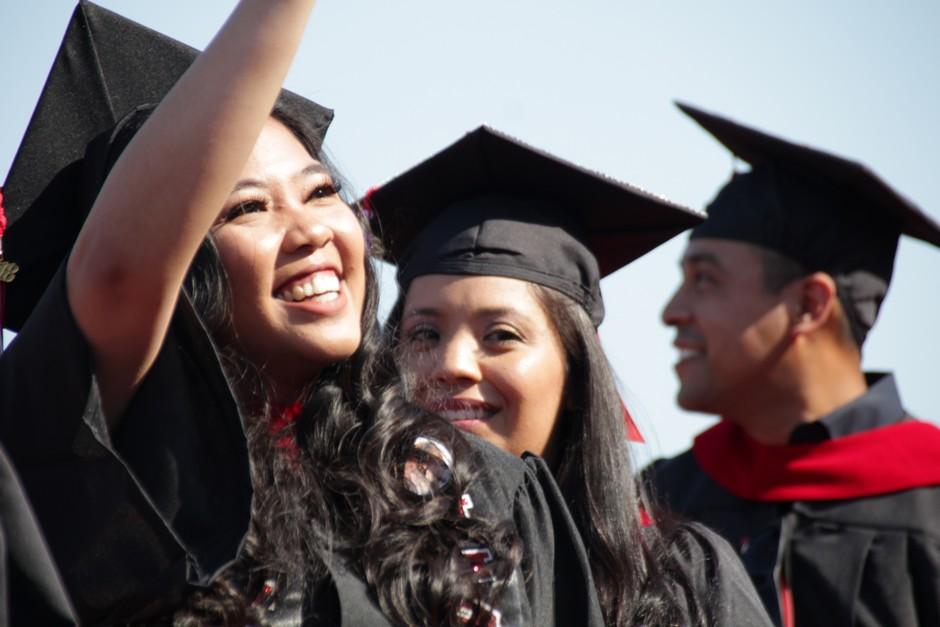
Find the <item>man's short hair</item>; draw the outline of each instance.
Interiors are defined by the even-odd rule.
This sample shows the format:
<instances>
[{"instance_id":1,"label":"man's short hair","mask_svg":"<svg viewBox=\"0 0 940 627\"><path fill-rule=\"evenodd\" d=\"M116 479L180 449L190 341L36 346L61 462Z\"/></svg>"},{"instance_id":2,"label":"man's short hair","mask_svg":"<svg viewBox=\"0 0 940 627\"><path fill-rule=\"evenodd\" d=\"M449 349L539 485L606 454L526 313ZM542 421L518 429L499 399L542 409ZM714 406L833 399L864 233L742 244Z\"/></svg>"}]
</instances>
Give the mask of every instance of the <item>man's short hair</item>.
<instances>
[{"instance_id":1,"label":"man's short hair","mask_svg":"<svg viewBox=\"0 0 940 627\"><path fill-rule=\"evenodd\" d=\"M793 281L809 274L803 265L787 256L765 247L757 247L763 266L763 285L766 291L775 294Z\"/></svg>"}]
</instances>

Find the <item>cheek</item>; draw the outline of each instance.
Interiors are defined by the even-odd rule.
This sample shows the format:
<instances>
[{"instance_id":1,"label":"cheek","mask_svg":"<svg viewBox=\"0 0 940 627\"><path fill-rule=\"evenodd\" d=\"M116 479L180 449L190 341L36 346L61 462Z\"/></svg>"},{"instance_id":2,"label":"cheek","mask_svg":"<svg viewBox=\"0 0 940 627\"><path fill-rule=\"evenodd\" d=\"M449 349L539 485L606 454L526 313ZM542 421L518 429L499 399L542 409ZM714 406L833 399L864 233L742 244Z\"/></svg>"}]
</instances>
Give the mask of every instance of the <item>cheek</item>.
<instances>
[{"instance_id":1,"label":"cheek","mask_svg":"<svg viewBox=\"0 0 940 627\"><path fill-rule=\"evenodd\" d=\"M221 262L226 272L233 299L233 306L236 312L248 306L255 308L259 299L268 295L271 289L271 272L265 272L266 267L273 271L274 263L274 256L277 250L276 237L269 234L251 234L242 230L233 231L221 235L217 235L215 239Z\"/></svg>"},{"instance_id":2,"label":"cheek","mask_svg":"<svg viewBox=\"0 0 940 627\"><path fill-rule=\"evenodd\" d=\"M399 361L403 375L415 377L416 376L425 377L433 372L437 366L437 355L436 351L426 350L418 352L404 348L399 352Z\"/></svg>"},{"instance_id":3,"label":"cheek","mask_svg":"<svg viewBox=\"0 0 940 627\"><path fill-rule=\"evenodd\" d=\"M350 210L346 210L346 215L339 215L331 226L334 236L334 243L341 255L348 286L353 292L358 309L362 308L364 299L366 276L365 278L366 252L364 233L355 216Z\"/></svg>"},{"instance_id":4,"label":"cheek","mask_svg":"<svg viewBox=\"0 0 940 627\"><path fill-rule=\"evenodd\" d=\"M564 364L561 358L552 351L540 351L527 355L502 372L502 381L517 408L518 419L528 422L530 427L537 427L541 425L552 425L561 407L565 378Z\"/></svg>"}]
</instances>

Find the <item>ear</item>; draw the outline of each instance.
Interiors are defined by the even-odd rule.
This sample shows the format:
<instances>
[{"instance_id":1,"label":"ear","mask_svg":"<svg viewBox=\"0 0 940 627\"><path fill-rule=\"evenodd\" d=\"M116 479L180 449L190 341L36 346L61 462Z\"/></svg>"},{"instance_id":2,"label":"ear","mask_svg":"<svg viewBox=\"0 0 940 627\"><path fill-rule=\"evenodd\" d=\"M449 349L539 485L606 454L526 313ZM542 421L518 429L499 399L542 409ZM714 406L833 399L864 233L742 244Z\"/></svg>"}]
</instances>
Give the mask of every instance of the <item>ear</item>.
<instances>
[{"instance_id":1,"label":"ear","mask_svg":"<svg viewBox=\"0 0 940 627\"><path fill-rule=\"evenodd\" d=\"M835 314L837 309L837 288L834 280L829 274L822 272L815 272L800 280L793 286L798 292L794 295L798 302L798 311L792 330L795 335L812 333L828 324Z\"/></svg>"}]
</instances>

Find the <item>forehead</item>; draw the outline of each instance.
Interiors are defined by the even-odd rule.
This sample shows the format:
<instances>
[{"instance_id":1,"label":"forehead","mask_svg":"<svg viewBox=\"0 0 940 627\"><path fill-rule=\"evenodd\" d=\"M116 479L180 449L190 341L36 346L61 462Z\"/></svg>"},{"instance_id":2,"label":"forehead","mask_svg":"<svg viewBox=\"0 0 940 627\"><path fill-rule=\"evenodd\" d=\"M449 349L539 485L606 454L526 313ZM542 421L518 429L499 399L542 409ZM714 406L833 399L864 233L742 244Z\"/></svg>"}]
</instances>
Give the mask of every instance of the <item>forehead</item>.
<instances>
[{"instance_id":1,"label":"forehead","mask_svg":"<svg viewBox=\"0 0 940 627\"><path fill-rule=\"evenodd\" d=\"M406 296L404 315L408 315L423 309L443 309L465 311L469 313L484 310L502 310L519 312L528 316L540 316L544 319L544 313L532 287L528 282L513 278L487 275L479 276L431 274L418 277L411 282Z\"/></svg>"},{"instance_id":2,"label":"forehead","mask_svg":"<svg viewBox=\"0 0 940 627\"><path fill-rule=\"evenodd\" d=\"M265 124L250 156L242 172L241 178L262 178L266 175L291 176L306 168L319 162L310 155L301 143L286 126L273 118L269 118Z\"/></svg>"},{"instance_id":3,"label":"forehead","mask_svg":"<svg viewBox=\"0 0 940 627\"><path fill-rule=\"evenodd\" d=\"M681 260L682 264L689 264L702 262L716 265L733 273L748 270L754 267L759 267L762 262L761 248L749 243L731 240L712 238L696 238L689 240Z\"/></svg>"}]
</instances>

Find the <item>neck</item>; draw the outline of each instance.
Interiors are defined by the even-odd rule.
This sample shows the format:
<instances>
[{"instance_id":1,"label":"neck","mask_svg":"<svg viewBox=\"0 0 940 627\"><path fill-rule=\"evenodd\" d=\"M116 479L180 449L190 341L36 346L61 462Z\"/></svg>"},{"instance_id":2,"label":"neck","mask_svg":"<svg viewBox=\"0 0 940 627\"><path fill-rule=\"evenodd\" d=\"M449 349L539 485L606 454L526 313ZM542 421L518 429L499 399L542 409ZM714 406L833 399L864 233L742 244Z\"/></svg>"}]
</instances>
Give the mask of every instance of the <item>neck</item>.
<instances>
[{"instance_id":1,"label":"neck","mask_svg":"<svg viewBox=\"0 0 940 627\"><path fill-rule=\"evenodd\" d=\"M802 424L814 422L864 394L868 388L857 357L837 351L809 351L796 347L794 357L769 379L754 386L758 393L748 395L730 411L722 413L722 417L740 425L754 440L769 445L786 444L795 428Z\"/></svg>"}]
</instances>

